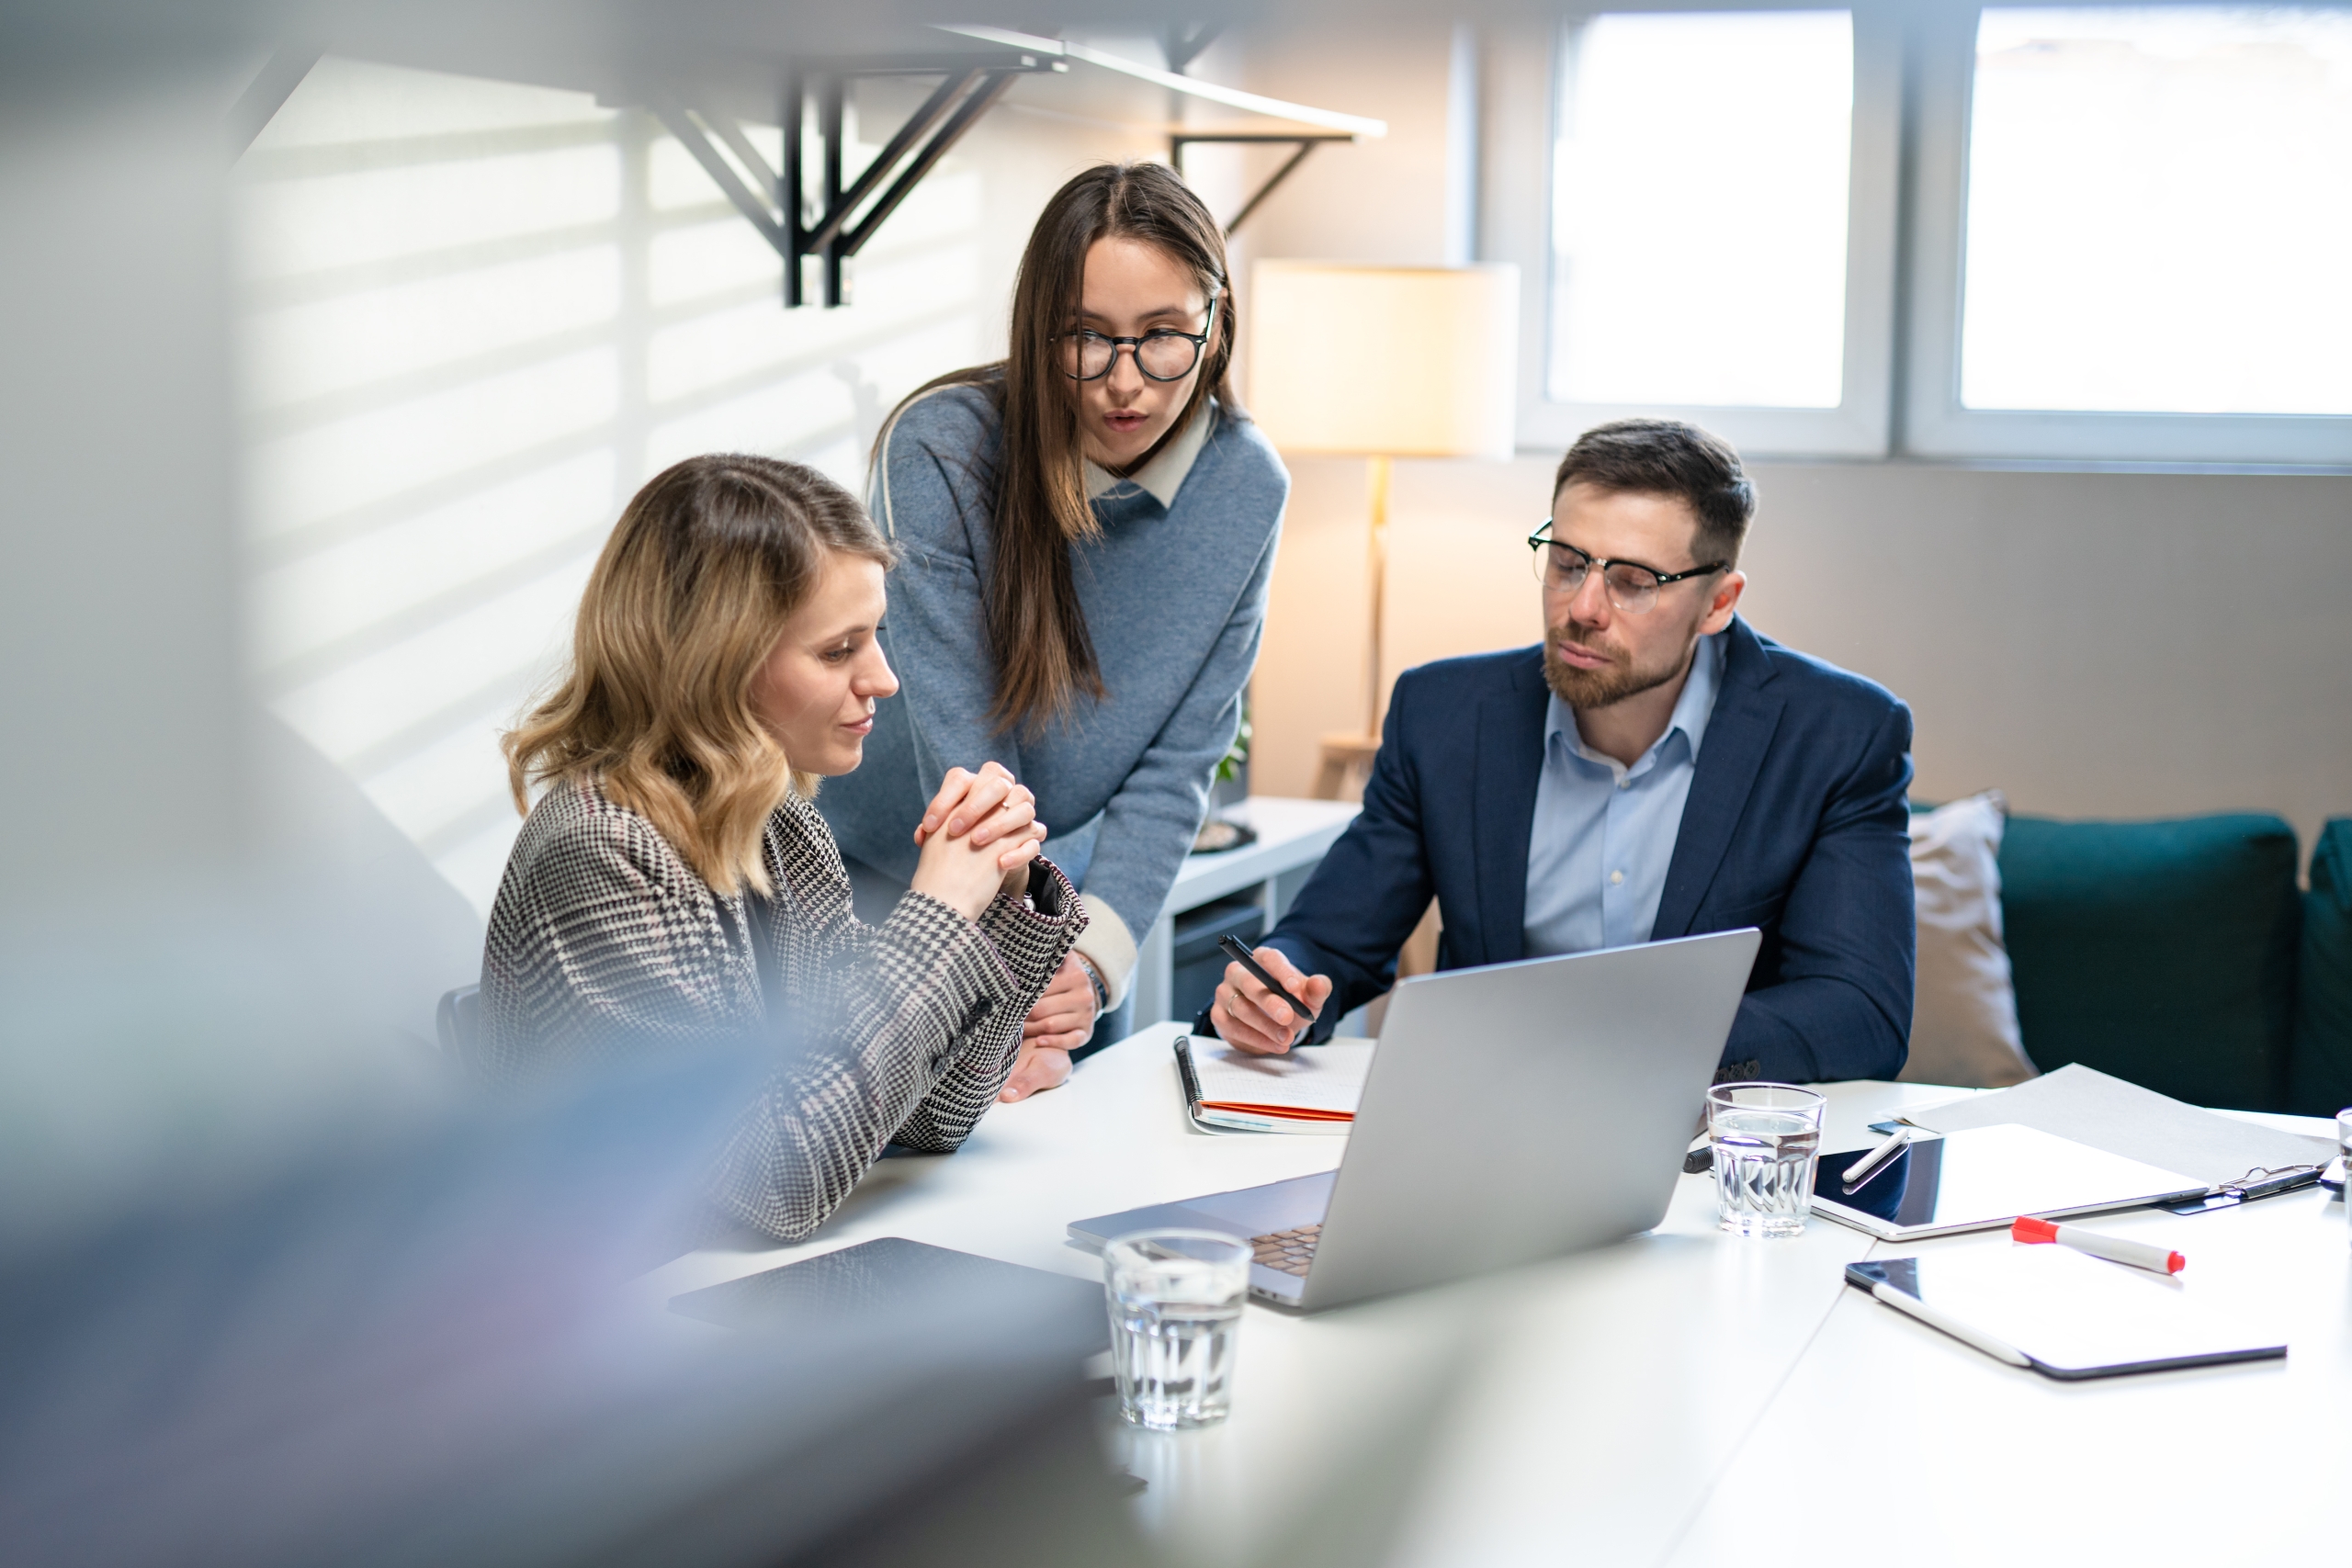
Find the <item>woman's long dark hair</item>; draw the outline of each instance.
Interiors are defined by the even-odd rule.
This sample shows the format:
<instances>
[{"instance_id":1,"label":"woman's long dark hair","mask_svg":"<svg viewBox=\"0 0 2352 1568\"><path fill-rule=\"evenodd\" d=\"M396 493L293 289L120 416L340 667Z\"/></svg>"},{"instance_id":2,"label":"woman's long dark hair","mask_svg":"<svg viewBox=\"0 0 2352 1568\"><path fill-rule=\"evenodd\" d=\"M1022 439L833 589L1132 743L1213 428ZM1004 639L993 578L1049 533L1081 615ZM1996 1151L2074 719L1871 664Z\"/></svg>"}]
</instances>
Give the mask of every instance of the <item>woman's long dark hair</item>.
<instances>
[{"instance_id":1,"label":"woman's long dark hair","mask_svg":"<svg viewBox=\"0 0 2352 1568\"><path fill-rule=\"evenodd\" d=\"M1079 694L1107 696L1072 572L1069 547L1100 532L1085 494L1076 388L1059 361L1057 341L1075 328L1080 310L1085 257L1097 240L1119 236L1149 244L1194 275L1203 296L1216 305L1211 336L1186 405L1141 465L1189 425L1213 395L1234 418L1241 414L1227 380L1238 325L1228 281L1223 232L1204 204L1169 166L1148 161L1098 164L1069 181L1047 203L1024 250L1014 289L1007 359L940 376L912 394L899 409L941 386L972 385L989 393L1001 415L1001 444L993 478L994 566L984 589L987 644L994 665L995 696L990 716L1001 730L1021 726L1035 733L1068 713ZM886 423L875 457L880 462L890 427Z\"/></svg>"}]
</instances>

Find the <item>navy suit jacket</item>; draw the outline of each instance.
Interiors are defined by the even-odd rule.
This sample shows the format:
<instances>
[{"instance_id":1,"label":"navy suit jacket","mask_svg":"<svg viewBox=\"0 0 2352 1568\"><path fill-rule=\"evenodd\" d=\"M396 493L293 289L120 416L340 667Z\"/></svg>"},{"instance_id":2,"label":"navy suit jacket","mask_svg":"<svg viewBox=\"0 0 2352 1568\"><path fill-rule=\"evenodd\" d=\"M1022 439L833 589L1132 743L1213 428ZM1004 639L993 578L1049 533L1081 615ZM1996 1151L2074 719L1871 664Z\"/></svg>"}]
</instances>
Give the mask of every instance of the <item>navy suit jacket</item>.
<instances>
[{"instance_id":1,"label":"navy suit jacket","mask_svg":"<svg viewBox=\"0 0 2352 1568\"><path fill-rule=\"evenodd\" d=\"M1764 940L1722 1060L1775 1082L1894 1077L1905 1061L1913 1000L1916 913L1906 832L1912 723L1908 708L1879 685L1770 642L1735 617L1717 696L1690 784L1651 938L1655 941L1756 925ZM1397 679L1360 815L1267 940L1306 972L1331 976L1336 988L1309 1037L1327 1039L1340 1016L1392 986L1397 953L1434 896L1442 908L1441 969L1521 960L1530 837L1543 759L1548 694L1537 646L1423 665Z\"/></svg>"}]
</instances>

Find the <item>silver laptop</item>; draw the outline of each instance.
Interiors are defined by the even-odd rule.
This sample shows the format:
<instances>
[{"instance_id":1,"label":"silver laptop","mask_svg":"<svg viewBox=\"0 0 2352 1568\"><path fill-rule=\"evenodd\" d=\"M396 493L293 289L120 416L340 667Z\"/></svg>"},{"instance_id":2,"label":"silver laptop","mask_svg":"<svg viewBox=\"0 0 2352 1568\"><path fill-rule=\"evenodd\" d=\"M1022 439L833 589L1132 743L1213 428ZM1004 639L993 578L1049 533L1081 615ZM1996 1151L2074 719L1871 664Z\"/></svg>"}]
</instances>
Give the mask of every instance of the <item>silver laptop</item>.
<instances>
[{"instance_id":1,"label":"silver laptop","mask_svg":"<svg viewBox=\"0 0 2352 1568\"><path fill-rule=\"evenodd\" d=\"M1761 941L1754 928L1636 946L1442 973L1406 980L1396 989L1339 1170L1071 1223L1069 1237L1091 1247L1136 1230L1180 1225L1224 1232L1253 1243L1252 1293L1283 1304L1317 1309L1608 1244L1655 1226L1663 1217Z\"/></svg>"}]
</instances>

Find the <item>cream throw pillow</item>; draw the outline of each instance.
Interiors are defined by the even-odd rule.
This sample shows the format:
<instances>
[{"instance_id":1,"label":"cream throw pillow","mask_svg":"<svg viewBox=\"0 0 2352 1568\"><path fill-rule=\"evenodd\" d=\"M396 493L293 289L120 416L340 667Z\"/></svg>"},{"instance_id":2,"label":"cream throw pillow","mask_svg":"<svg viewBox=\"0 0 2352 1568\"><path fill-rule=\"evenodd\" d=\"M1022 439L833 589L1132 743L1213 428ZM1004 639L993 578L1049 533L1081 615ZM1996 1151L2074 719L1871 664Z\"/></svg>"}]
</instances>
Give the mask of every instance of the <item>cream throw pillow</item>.
<instances>
[{"instance_id":1,"label":"cream throw pillow","mask_svg":"<svg viewBox=\"0 0 2352 1568\"><path fill-rule=\"evenodd\" d=\"M1998 792L1986 792L1911 818L1909 852L1915 883L1917 931L1917 985L1908 1059L1899 1080L1962 1087L2004 1087L2039 1075L2022 1048L2010 964L2004 947L1997 856L2006 826L2006 802Z\"/></svg>"}]
</instances>

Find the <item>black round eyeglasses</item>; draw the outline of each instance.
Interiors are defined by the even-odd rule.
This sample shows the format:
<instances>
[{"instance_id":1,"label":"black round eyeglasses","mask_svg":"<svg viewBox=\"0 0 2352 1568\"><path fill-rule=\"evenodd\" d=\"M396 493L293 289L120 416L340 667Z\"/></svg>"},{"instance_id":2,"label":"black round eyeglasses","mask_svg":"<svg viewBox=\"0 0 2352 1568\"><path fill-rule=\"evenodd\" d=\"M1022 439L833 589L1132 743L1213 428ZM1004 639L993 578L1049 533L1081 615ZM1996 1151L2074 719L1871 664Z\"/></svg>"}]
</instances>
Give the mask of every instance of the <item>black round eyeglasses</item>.
<instances>
[{"instance_id":1,"label":"black round eyeglasses","mask_svg":"<svg viewBox=\"0 0 2352 1568\"><path fill-rule=\"evenodd\" d=\"M1138 336L1113 336L1084 330L1064 335L1060 340L1065 372L1073 378L1087 382L1106 376L1115 363L1122 344L1132 352L1138 371L1148 378L1164 382L1182 379L1194 369L1213 331L1218 301L1211 299L1203 332L1194 334L1159 327Z\"/></svg>"}]
</instances>

